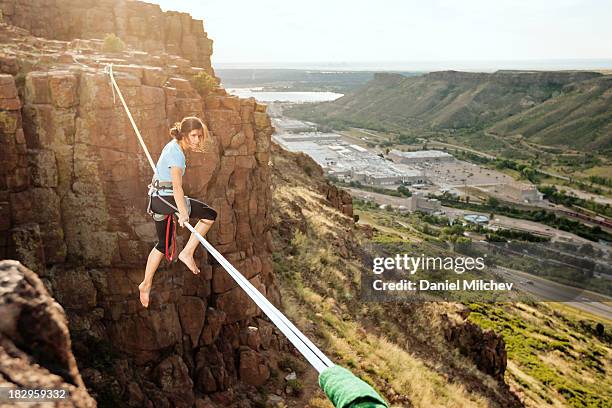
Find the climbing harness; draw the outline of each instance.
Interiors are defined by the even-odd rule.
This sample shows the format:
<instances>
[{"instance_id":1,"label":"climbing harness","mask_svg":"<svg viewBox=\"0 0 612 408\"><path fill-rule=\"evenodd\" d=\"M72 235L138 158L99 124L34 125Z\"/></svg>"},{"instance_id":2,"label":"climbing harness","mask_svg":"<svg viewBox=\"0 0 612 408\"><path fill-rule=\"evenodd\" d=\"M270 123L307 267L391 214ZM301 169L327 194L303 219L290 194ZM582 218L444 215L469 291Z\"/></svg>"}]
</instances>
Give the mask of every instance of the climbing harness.
<instances>
[{"instance_id":1,"label":"climbing harness","mask_svg":"<svg viewBox=\"0 0 612 408\"><path fill-rule=\"evenodd\" d=\"M220 264L241 288L288 339L315 369L320 373L330 367L335 366L331 360L326 356L296 327L250 282L209 243L187 222L183 223L206 249ZM109 74L114 101L116 92L120 100L142 148L154 173L156 174L156 167L137 126L119 88L113 74L112 64L108 64L104 71ZM177 208L158 194L160 199L171 208L178 212ZM159 182L157 188L161 187Z\"/></svg>"}]
</instances>

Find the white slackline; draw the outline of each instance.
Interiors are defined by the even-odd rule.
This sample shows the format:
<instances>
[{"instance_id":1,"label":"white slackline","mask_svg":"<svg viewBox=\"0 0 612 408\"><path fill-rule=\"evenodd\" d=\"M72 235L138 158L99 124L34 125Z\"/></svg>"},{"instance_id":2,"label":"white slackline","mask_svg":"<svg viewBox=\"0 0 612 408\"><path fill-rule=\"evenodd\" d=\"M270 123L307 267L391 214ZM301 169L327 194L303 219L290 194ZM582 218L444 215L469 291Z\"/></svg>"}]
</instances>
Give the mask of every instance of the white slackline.
<instances>
[{"instance_id":1,"label":"white slackline","mask_svg":"<svg viewBox=\"0 0 612 408\"><path fill-rule=\"evenodd\" d=\"M332 361L328 358L262 294L226 259L187 222L183 224L197 237L200 242L207 250L223 267L236 282L255 303L270 319L276 326L320 374L326 368L334 365ZM119 88L114 78L112 68L112 64L107 66L113 88L113 96L116 90L141 145L155 174L156 168L143 139ZM165 202L175 209L177 209L169 203Z\"/></svg>"}]
</instances>

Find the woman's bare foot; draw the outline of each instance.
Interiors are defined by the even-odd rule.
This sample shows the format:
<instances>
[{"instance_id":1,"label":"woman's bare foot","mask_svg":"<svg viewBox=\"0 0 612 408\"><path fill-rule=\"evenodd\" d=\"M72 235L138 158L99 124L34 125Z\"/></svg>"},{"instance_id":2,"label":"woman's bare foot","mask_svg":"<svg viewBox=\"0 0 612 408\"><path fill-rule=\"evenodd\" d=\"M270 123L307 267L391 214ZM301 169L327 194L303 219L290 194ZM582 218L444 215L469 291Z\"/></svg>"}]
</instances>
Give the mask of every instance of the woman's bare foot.
<instances>
[{"instance_id":1,"label":"woman's bare foot","mask_svg":"<svg viewBox=\"0 0 612 408\"><path fill-rule=\"evenodd\" d=\"M193 255L189 256L183 252L181 252L178 257L179 261L180 260L191 270L193 274L199 274L200 272L193 257Z\"/></svg>"},{"instance_id":2,"label":"woman's bare foot","mask_svg":"<svg viewBox=\"0 0 612 408\"><path fill-rule=\"evenodd\" d=\"M139 288L141 305L142 304L145 308L148 308L149 302L149 298L151 287L146 285L145 286L145 282L143 282L137 287Z\"/></svg>"}]
</instances>

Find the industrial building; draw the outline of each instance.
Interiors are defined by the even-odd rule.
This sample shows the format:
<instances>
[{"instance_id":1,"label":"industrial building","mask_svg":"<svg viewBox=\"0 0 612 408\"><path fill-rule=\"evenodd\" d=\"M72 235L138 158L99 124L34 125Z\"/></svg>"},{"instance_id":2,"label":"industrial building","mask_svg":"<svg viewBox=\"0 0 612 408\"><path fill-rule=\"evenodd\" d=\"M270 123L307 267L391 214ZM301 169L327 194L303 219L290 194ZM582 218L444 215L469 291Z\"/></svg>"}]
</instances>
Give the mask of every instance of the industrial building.
<instances>
[{"instance_id":1,"label":"industrial building","mask_svg":"<svg viewBox=\"0 0 612 408\"><path fill-rule=\"evenodd\" d=\"M339 134L311 132L310 133L292 134L275 134L273 139L288 150L303 152L312 157L328 174L332 175L345 182L357 181L365 185L378 186L390 186L404 184L424 184L429 182L422 171L417 169L404 169L356 144L352 144L342 141Z\"/></svg>"},{"instance_id":2,"label":"industrial building","mask_svg":"<svg viewBox=\"0 0 612 408\"><path fill-rule=\"evenodd\" d=\"M388 157L396 162L406 164L436 163L443 162L449 162L454 160L454 157L450 154L442 151L434 150L425 150L405 152L393 149L389 152Z\"/></svg>"},{"instance_id":3,"label":"industrial building","mask_svg":"<svg viewBox=\"0 0 612 408\"><path fill-rule=\"evenodd\" d=\"M286 133L279 136L286 142L308 142L306 141L315 142L338 142L341 140L341 136L337 134L331 133L309 132L301 132L303 133L296 134Z\"/></svg>"},{"instance_id":4,"label":"industrial building","mask_svg":"<svg viewBox=\"0 0 612 408\"><path fill-rule=\"evenodd\" d=\"M417 194L413 194L408 200L407 210L411 212L415 211L419 211L429 213L433 213L437 212L441 210L441 204L439 200L435 199L431 199L424 196Z\"/></svg>"},{"instance_id":5,"label":"industrial building","mask_svg":"<svg viewBox=\"0 0 612 408\"><path fill-rule=\"evenodd\" d=\"M296 120L284 118L272 118L272 122L275 129L279 132L283 133L288 132L292 133L307 132L312 132L316 129L316 125L312 123ZM268 110L269 113L269 107Z\"/></svg>"},{"instance_id":6,"label":"industrial building","mask_svg":"<svg viewBox=\"0 0 612 408\"><path fill-rule=\"evenodd\" d=\"M497 187L499 191L526 203L535 203L539 202L543 200L543 194L538 191L535 185L528 184L524 183L512 182L510 183L502 184Z\"/></svg>"}]
</instances>

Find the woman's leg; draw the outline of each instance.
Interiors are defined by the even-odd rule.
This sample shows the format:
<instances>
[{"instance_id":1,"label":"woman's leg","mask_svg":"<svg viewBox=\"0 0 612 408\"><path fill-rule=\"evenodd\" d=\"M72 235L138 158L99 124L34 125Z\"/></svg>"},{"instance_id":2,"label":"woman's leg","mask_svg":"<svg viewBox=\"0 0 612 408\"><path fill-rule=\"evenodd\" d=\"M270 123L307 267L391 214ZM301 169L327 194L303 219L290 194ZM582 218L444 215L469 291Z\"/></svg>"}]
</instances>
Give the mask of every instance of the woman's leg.
<instances>
[{"instance_id":1,"label":"woman's leg","mask_svg":"<svg viewBox=\"0 0 612 408\"><path fill-rule=\"evenodd\" d=\"M195 250L198 246L199 242L198 238L192 233L188 241L178 257L194 274L198 274L200 271L197 267L196 263L193 257ZM200 219L194 228L200 235L204 236L212 226L215 220L205 219Z\"/></svg>"},{"instance_id":2,"label":"woman's leg","mask_svg":"<svg viewBox=\"0 0 612 408\"><path fill-rule=\"evenodd\" d=\"M200 201L190 198L188 198L191 210L189 216L200 219L194 228L200 235L204 236L212 226L217 216L217 212L206 204ZM179 255L179 259L196 275L200 272L193 257L195 250L199 243L199 241L196 236L192 233L186 245Z\"/></svg>"},{"instance_id":3,"label":"woman's leg","mask_svg":"<svg viewBox=\"0 0 612 408\"><path fill-rule=\"evenodd\" d=\"M166 238L167 222L170 221L170 231L173 227L173 219L171 218L166 220L154 221L158 241L156 245L151 251L148 257L146 266L144 279L139 286L140 300L144 307L148 307L149 303L149 296L151 289L154 275L165 255L166 248L172 246L172 234L169 235L167 243ZM153 208L156 204L159 208L153 211L160 213L167 210L162 204L156 202L160 198L153 198L152 203L151 202Z\"/></svg>"},{"instance_id":4,"label":"woman's leg","mask_svg":"<svg viewBox=\"0 0 612 408\"><path fill-rule=\"evenodd\" d=\"M149 306L149 296L152 285L154 275L161 261L164 257L164 254L154 247L149 254L147 262L145 271L145 275L142 283L138 286L140 294L140 300L142 304L145 308Z\"/></svg>"}]
</instances>

